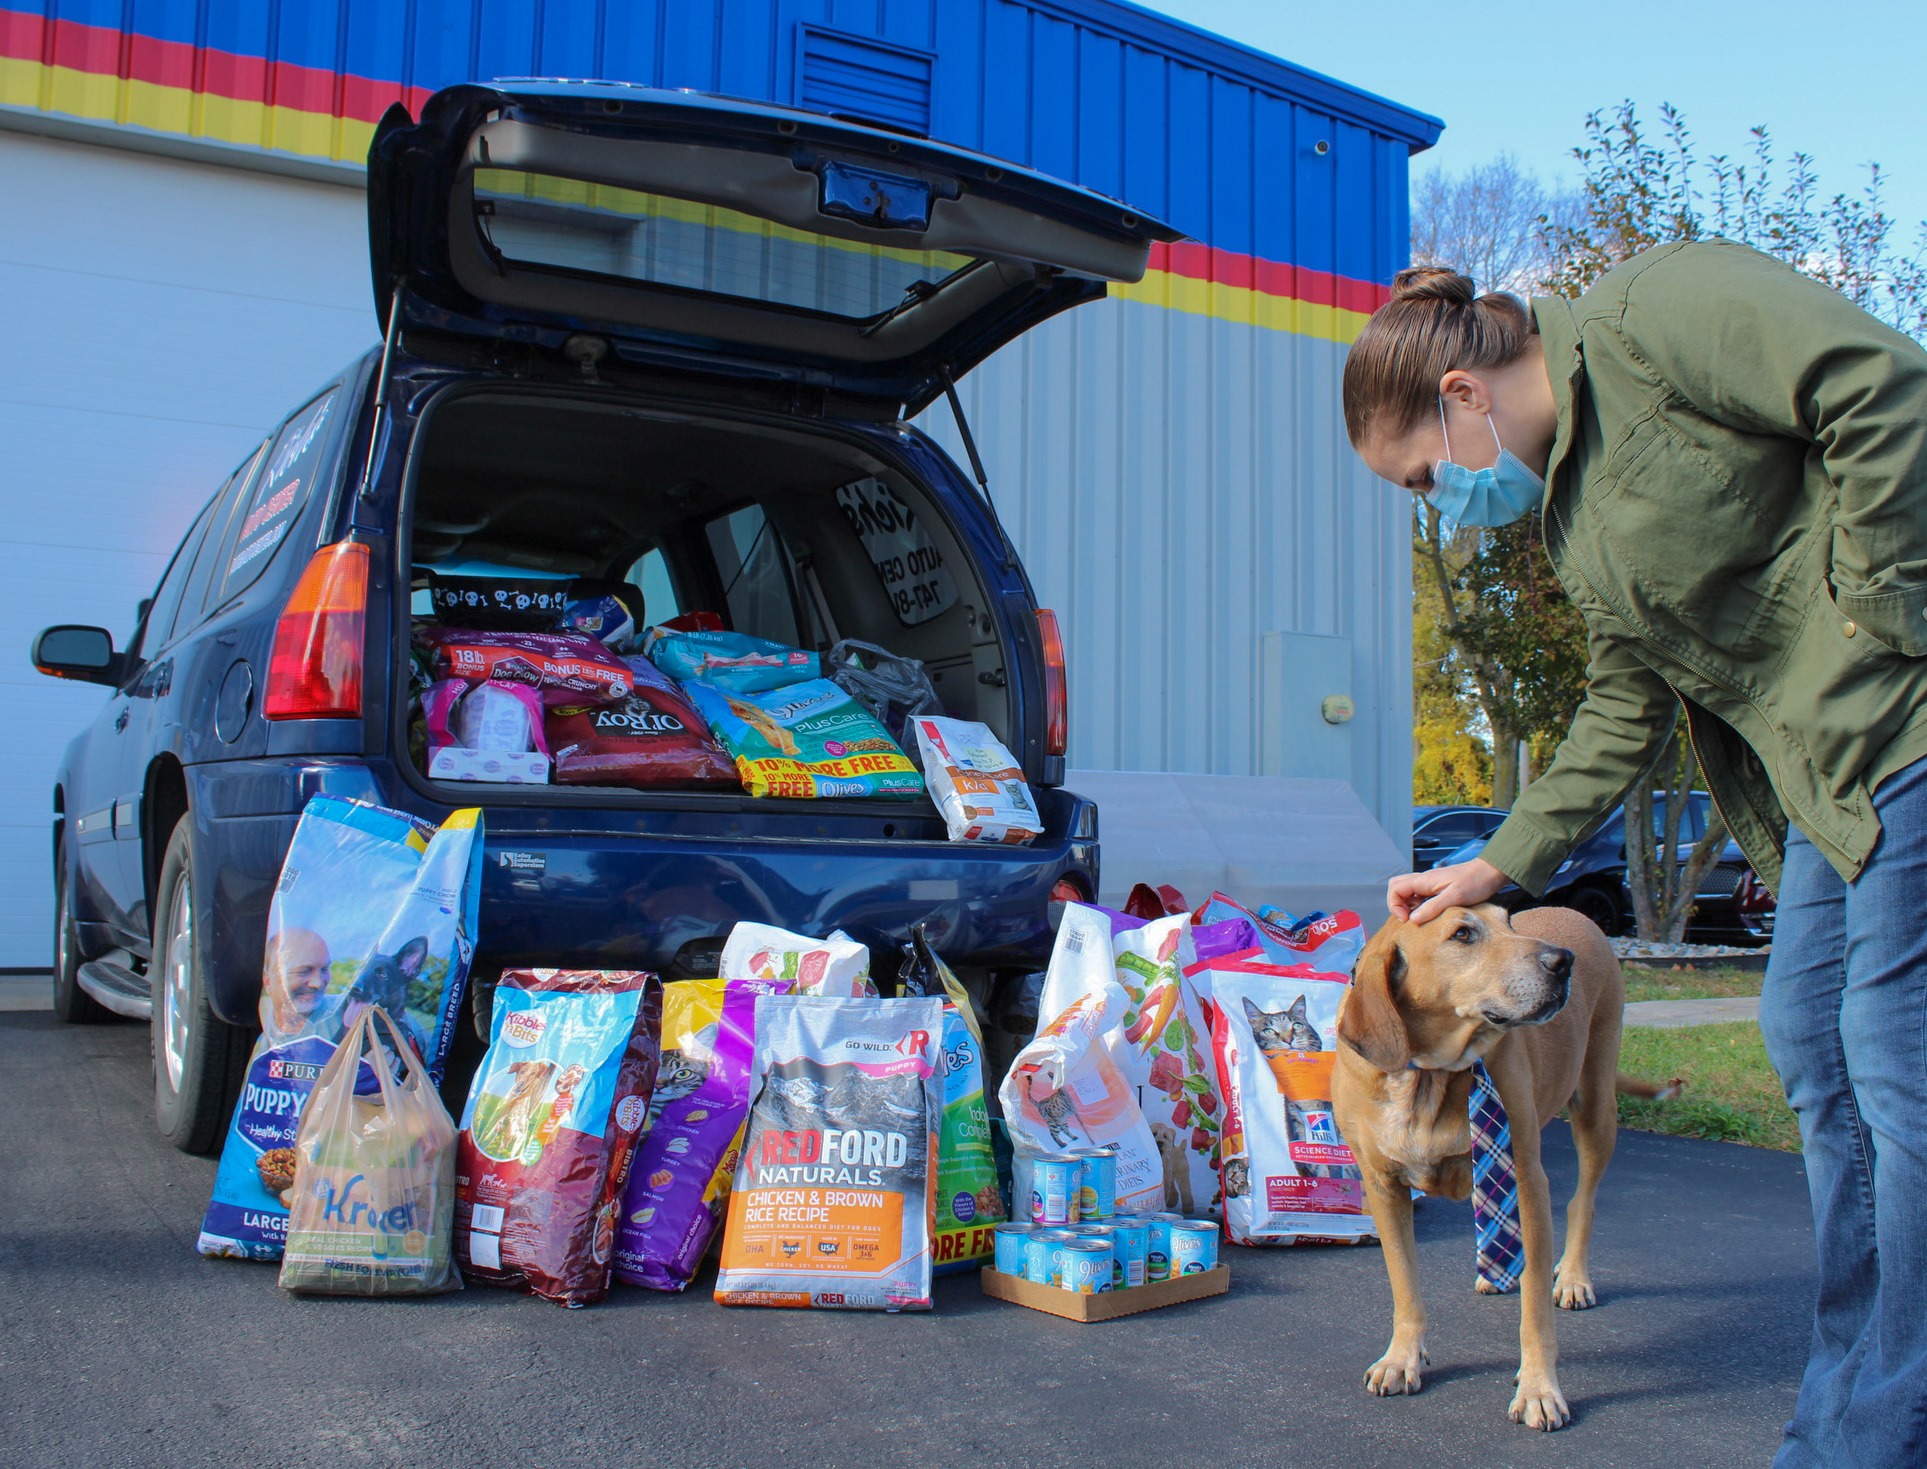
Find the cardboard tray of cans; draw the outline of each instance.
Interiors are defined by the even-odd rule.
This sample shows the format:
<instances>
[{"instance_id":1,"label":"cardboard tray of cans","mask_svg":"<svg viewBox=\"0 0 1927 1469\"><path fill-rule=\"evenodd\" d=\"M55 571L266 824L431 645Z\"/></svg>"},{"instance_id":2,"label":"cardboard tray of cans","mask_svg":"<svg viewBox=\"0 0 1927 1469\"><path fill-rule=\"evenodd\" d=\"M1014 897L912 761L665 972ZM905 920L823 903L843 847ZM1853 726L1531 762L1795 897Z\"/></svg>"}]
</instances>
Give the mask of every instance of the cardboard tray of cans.
<instances>
[{"instance_id":1,"label":"cardboard tray of cans","mask_svg":"<svg viewBox=\"0 0 1927 1469\"><path fill-rule=\"evenodd\" d=\"M1226 1293L1229 1288L1229 1266L1220 1264L1211 1269L1127 1289L1082 1294L983 1267L979 1280L984 1295L1080 1322L1106 1321L1163 1307Z\"/></svg>"}]
</instances>

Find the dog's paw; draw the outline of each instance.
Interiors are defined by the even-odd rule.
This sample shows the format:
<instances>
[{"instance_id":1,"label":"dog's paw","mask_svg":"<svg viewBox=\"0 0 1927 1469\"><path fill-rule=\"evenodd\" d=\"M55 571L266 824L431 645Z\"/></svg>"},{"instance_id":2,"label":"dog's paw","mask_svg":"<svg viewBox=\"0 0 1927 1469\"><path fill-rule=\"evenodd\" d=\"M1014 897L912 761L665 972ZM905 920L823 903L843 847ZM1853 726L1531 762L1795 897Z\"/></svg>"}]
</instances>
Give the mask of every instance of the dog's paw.
<instances>
[{"instance_id":1,"label":"dog's paw","mask_svg":"<svg viewBox=\"0 0 1927 1469\"><path fill-rule=\"evenodd\" d=\"M1529 1375L1522 1373L1519 1379L1519 1387L1509 1407L1508 1416L1513 1423L1548 1432L1556 1430L1570 1421L1570 1411L1553 1374L1536 1372Z\"/></svg>"},{"instance_id":2,"label":"dog's paw","mask_svg":"<svg viewBox=\"0 0 1927 1469\"><path fill-rule=\"evenodd\" d=\"M1416 1394L1422 1389L1422 1367L1429 1364L1429 1356L1422 1347L1411 1350L1392 1348L1367 1370L1364 1379L1366 1390L1374 1396L1390 1396Z\"/></svg>"},{"instance_id":3,"label":"dog's paw","mask_svg":"<svg viewBox=\"0 0 1927 1469\"><path fill-rule=\"evenodd\" d=\"M1508 1293L1508 1289L1490 1281L1483 1276L1475 1276L1475 1291L1480 1294L1489 1295L1499 1295Z\"/></svg>"},{"instance_id":4,"label":"dog's paw","mask_svg":"<svg viewBox=\"0 0 1927 1469\"><path fill-rule=\"evenodd\" d=\"M1562 1309L1575 1311L1589 1309L1597 1304L1597 1298L1591 1282L1586 1277L1559 1272L1555 1275L1554 1290L1555 1304Z\"/></svg>"}]
</instances>

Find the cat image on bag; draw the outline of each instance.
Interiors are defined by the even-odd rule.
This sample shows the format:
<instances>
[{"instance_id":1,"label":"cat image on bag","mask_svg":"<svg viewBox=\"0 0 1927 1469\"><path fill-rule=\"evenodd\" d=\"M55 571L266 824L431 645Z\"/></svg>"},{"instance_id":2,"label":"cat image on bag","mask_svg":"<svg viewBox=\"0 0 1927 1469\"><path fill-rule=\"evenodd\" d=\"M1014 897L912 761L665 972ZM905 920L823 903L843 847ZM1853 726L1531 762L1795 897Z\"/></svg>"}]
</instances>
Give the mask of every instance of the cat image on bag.
<instances>
[{"instance_id":1,"label":"cat image on bag","mask_svg":"<svg viewBox=\"0 0 1927 1469\"><path fill-rule=\"evenodd\" d=\"M1247 1159L1240 1158L1226 1160L1223 1166L1223 1192L1226 1199L1245 1197L1249 1194L1249 1163Z\"/></svg>"},{"instance_id":2,"label":"cat image on bag","mask_svg":"<svg viewBox=\"0 0 1927 1469\"><path fill-rule=\"evenodd\" d=\"M1078 1140L1078 1133L1072 1129L1076 1115L1069 1092L1053 1065L1044 1064L1025 1078L1025 1084L1031 1101L1048 1127L1053 1142L1061 1148L1069 1146ZM1045 1093L1040 1096L1040 1081Z\"/></svg>"},{"instance_id":3,"label":"cat image on bag","mask_svg":"<svg viewBox=\"0 0 1927 1469\"><path fill-rule=\"evenodd\" d=\"M647 1124L652 1127L668 1104L693 1095L711 1075L718 1024L711 1024L690 1039L686 1046L662 1050L656 1087L651 1099Z\"/></svg>"},{"instance_id":4,"label":"cat image on bag","mask_svg":"<svg viewBox=\"0 0 1927 1469\"><path fill-rule=\"evenodd\" d=\"M1325 1051L1321 1035L1308 1019L1306 996L1301 995L1284 1011L1263 1011L1247 996L1242 1004L1258 1048L1268 1061L1293 1053L1311 1053ZM1289 1141L1333 1145L1339 1144L1329 1099L1284 1098ZM1301 1163L1297 1167L1306 1177L1355 1180L1363 1177L1355 1166Z\"/></svg>"}]
</instances>

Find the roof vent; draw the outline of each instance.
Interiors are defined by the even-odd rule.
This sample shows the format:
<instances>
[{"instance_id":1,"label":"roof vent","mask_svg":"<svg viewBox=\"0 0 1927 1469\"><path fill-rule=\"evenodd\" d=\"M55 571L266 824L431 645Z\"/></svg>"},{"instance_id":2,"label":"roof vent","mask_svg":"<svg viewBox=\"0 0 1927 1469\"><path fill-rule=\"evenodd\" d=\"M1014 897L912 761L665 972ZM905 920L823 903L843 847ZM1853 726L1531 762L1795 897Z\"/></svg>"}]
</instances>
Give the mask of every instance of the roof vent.
<instances>
[{"instance_id":1,"label":"roof vent","mask_svg":"<svg viewBox=\"0 0 1927 1469\"><path fill-rule=\"evenodd\" d=\"M814 111L879 122L893 128L927 136L932 123L933 55L804 23L799 24L795 92L797 105Z\"/></svg>"}]
</instances>

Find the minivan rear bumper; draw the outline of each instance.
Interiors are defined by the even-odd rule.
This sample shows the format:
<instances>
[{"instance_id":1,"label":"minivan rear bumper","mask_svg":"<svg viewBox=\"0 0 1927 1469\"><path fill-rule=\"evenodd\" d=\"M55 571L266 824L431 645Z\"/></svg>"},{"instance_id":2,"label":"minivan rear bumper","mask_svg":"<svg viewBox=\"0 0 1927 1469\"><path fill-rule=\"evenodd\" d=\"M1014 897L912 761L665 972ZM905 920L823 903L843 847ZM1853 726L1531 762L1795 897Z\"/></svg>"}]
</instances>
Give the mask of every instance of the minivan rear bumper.
<instances>
[{"instance_id":1,"label":"minivan rear bumper","mask_svg":"<svg viewBox=\"0 0 1927 1469\"><path fill-rule=\"evenodd\" d=\"M1006 970L1043 968L1052 946L1049 905L1053 888L1066 877L1094 895L1100 868L1095 804L1057 788L1036 791L1050 834L1028 848L837 835L832 821L821 835L757 832L749 819L726 835L692 835L672 813L558 807L489 807L476 971L488 979L502 967L537 964L567 967L669 969L686 945L723 938L738 920L753 920L812 935L843 928L885 962L916 922L928 922L934 946L956 967ZM258 760L197 766L188 770L198 871L215 875L200 884L210 1003L231 1024L255 1024L269 904L301 808L318 792L387 804L439 822L449 809L428 806L398 772L377 762Z\"/></svg>"}]
</instances>

